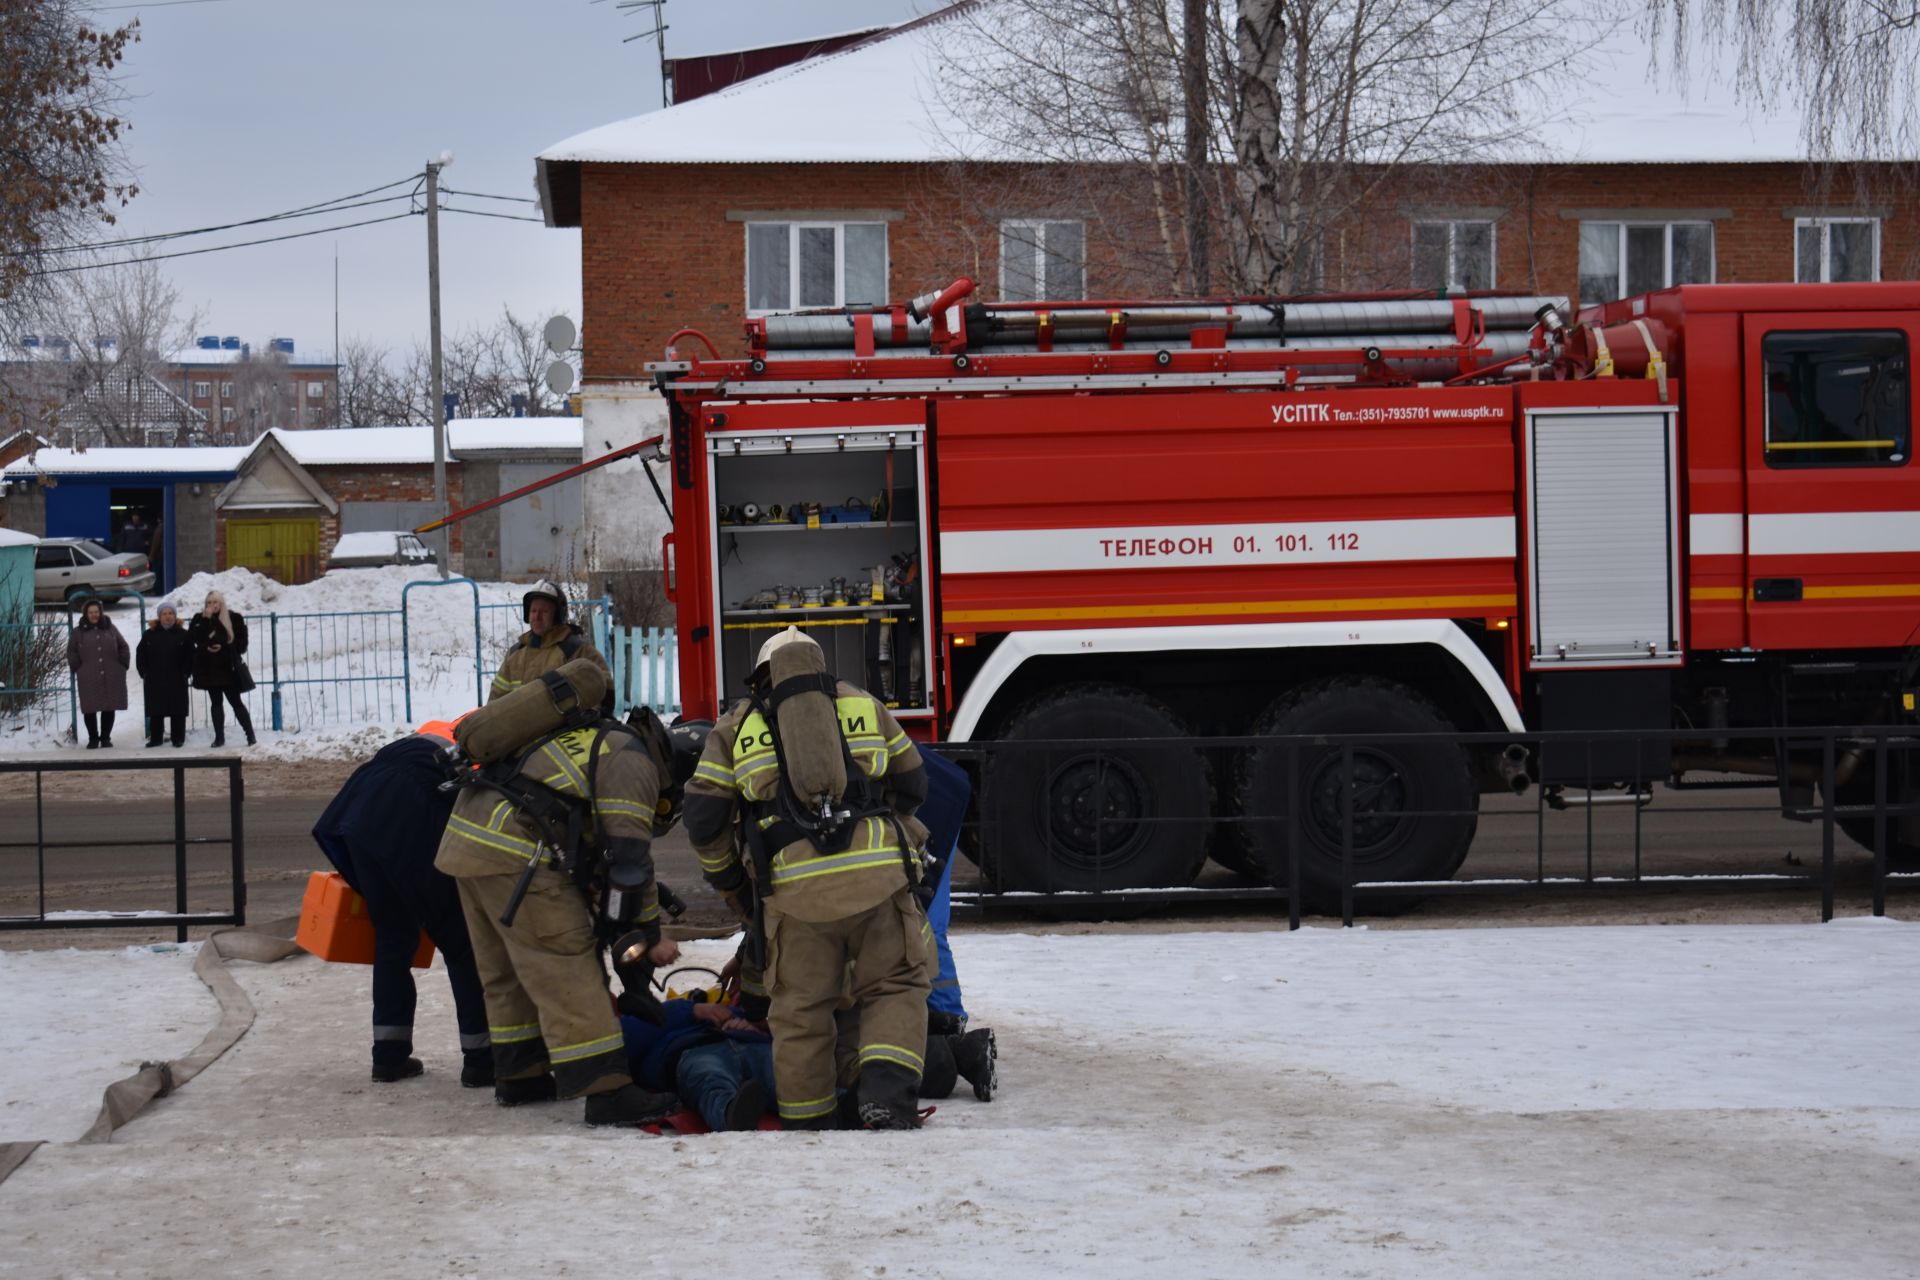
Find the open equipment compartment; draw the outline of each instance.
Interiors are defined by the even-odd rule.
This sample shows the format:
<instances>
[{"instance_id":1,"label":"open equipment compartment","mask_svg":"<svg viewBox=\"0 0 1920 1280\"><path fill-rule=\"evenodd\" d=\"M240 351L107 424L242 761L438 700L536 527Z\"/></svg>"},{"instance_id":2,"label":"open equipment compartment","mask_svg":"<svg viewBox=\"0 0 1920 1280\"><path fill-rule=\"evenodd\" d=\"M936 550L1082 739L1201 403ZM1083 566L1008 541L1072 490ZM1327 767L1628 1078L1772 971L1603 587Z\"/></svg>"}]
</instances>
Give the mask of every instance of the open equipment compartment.
<instances>
[{"instance_id":1,"label":"open equipment compartment","mask_svg":"<svg viewBox=\"0 0 1920 1280\"><path fill-rule=\"evenodd\" d=\"M780 628L796 625L820 643L832 674L867 690L903 717L932 715L931 636L922 567L926 562L926 496L922 431L908 426L776 432L728 431L708 435L709 491L713 496L710 530L720 618L718 697L721 706L742 697L760 645Z\"/></svg>"}]
</instances>

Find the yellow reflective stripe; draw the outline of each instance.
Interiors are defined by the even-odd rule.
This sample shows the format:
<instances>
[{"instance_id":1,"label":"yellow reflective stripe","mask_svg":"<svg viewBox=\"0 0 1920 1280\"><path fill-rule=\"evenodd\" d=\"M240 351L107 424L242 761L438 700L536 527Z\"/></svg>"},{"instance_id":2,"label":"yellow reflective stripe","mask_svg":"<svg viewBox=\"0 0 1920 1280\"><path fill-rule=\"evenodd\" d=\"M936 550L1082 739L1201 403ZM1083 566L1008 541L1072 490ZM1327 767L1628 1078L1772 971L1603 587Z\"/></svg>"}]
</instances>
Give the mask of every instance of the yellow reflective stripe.
<instances>
[{"instance_id":1,"label":"yellow reflective stripe","mask_svg":"<svg viewBox=\"0 0 1920 1280\"><path fill-rule=\"evenodd\" d=\"M543 745L541 753L557 765L562 776L574 787L576 794L585 795L587 791L587 782L584 774L566 752L555 742L551 741ZM548 785L552 785L554 778L544 780Z\"/></svg>"},{"instance_id":2,"label":"yellow reflective stripe","mask_svg":"<svg viewBox=\"0 0 1920 1280\"><path fill-rule=\"evenodd\" d=\"M660 908L657 901L644 904L637 918L641 922L646 922L658 919L660 912Z\"/></svg>"},{"instance_id":3,"label":"yellow reflective stripe","mask_svg":"<svg viewBox=\"0 0 1920 1280\"><path fill-rule=\"evenodd\" d=\"M735 771L736 785L743 785L748 778L771 769L776 769L779 761L769 752L766 757L759 763L749 768L737 766Z\"/></svg>"},{"instance_id":4,"label":"yellow reflective stripe","mask_svg":"<svg viewBox=\"0 0 1920 1280\"><path fill-rule=\"evenodd\" d=\"M733 770L716 762L703 759L696 765L695 776L731 789L736 789L735 776Z\"/></svg>"},{"instance_id":5,"label":"yellow reflective stripe","mask_svg":"<svg viewBox=\"0 0 1920 1280\"><path fill-rule=\"evenodd\" d=\"M901 1046L882 1043L875 1043L862 1047L859 1060L863 1064L869 1061L890 1061L919 1070L924 1066L924 1060L920 1054Z\"/></svg>"},{"instance_id":6,"label":"yellow reflective stripe","mask_svg":"<svg viewBox=\"0 0 1920 1280\"><path fill-rule=\"evenodd\" d=\"M622 1043L623 1037L619 1032L612 1035L577 1044L553 1048L549 1054L549 1061L556 1065L594 1056L610 1051Z\"/></svg>"},{"instance_id":7,"label":"yellow reflective stripe","mask_svg":"<svg viewBox=\"0 0 1920 1280\"><path fill-rule=\"evenodd\" d=\"M767 989L763 981L758 979L747 978L743 976L740 983L741 991L745 994L757 996L763 996L768 994Z\"/></svg>"},{"instance_id":8,"label":"yellow reflective stripe","mask_svg":"<svg viewBox=\"0 0 1920 1280\"><path fill-rule=\"evenodd\" d=\"M510 680L496 674L491 684L493 692L510 691L521 686L525 682Z\"/></svg>"},{"instance_id":9,"label":"yellow reflective stripe","mask_svg":"<svg viewBox=\"0 0 1920 1280\"><path fill-rule=\"evenodd\" d=\"M913 744L903 730L887 741L886 745L890 756L897 757L902 754Z\"/></svg>"},{"instance_id":10,"label":"yellow reflective stripe","mask_svg":"<svg viewBox=\"0 0 1920 1280\"><path fill-rule=\"evenodd\" d=\"M724 870L736 862L731 848L718 854L699 854L699 860L703 871L714 872Z\"/></svg>"},{"instance_id":11,"label":"yellow reflective stripe","mask_svg":"<svg viewBox=\"0 0 1920 1280\"><path fill-rule=\"evenodd\" d=\"M596 800L594 808L597 816L625 816L634 818L645 824L651 824L655 814L654 808L630 801L609 798Z\"/></svg>"},{"instance_id":12,"label":"yellow reflective stripe","mask_svg":"<svg viewBox=\"0 0 1920 1280\"><path fill-rule=\"evenodd\" d=\"M540 848L537 843L523 840L506 833L479 826L454 814L449 820L449 830L460 838L488 847L497 849L522 859L531 861L539 854Z\"/></svg>"},{"instance_id":13,"label":"yellow reflective stripe","mask_svg":"<svg viewBox=\"0 0 1920 1280\"><path fill-rule=\"evenodd\" d=\"M779 1114L784 1119L810 1119L829 1114L835 1110L838 1102L837 1095L831 1095L824 1098L811 1100L791 1102L781 1100L778 1105Z\"/></svg>"},{"instance_id":14,"label":"yellow reflective stripe","mask_svg":"<svg viewBox=\"0 0 1920 1280\"><path fill-rule=\"evenodd\" d=\"M503 1027L490 1026L489 1030L493 1044L517 1043L538 1039L540 1035L538 1023Z\"/></svg>"},{"instance_id":15,"label":"yellow reflective stripe","mask_svg":"<svg viewBox=\"0 0 1920 1280\"><path fill-rule=\"evenodd\" d=\"M896 848L880 847L825 857L811 858L795 866L774 865L772 879L775 886L819 877L886 866L900 866L900 851Z\"/></svg>"}]
</instances>

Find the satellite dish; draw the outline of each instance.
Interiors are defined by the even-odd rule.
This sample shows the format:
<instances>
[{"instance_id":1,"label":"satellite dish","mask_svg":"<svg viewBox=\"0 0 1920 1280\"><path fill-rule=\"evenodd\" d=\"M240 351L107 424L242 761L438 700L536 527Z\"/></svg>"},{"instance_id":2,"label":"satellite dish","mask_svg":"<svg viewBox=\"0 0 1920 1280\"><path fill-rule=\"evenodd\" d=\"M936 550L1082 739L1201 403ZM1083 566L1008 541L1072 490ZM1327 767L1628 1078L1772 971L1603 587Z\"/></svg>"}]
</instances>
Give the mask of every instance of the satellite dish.
<instances>
[{"instance_id":1,"label":"satellite dish","mask_svg":"<svg viewBox=\"0 0 1920 1280\"><path fill-rule=\"evenodd\" d=\"M556 354L563 354L572 349L578 334L572 321L564 315L557 315L549 320L544 327L544 340L550 351Z\"/></svg>"},{"instance_id":2,"label":"satellite dish","mask_svg":"<svg viewBox=\"0 0 1920 1280\"><path fill-rule=\"evenodd\" d=\"M571 365L564 361L555 361L547 367L544 380L549 389L559 395L564 395L572 388L575 378L574 370Z\"/></svg>"}]
</instances>

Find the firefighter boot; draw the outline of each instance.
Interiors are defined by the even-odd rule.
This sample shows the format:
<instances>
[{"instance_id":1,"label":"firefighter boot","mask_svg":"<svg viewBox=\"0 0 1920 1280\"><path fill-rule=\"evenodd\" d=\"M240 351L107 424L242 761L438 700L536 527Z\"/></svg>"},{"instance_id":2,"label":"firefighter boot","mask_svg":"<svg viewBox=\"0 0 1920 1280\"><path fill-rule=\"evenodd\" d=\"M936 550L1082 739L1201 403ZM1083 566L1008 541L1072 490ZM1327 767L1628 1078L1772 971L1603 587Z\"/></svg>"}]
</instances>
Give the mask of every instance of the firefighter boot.
<instances>
[{"instance_id":1,"label":"firefighter boot","mask_svg":"<svg viewBox=\"0 0 1920 1280\"><path fill-rule=\"evenodd\" d=\"M681 1108L678 1096L672 1093L654 1093L629 1083L611 1091L590 1095L586 1098L584 1110L585 1123L590 1126L609 1126L616 1125L635 1126L661 1121Z\"/></svg>"},{"instance_id":2,"label":"firefighter boot","mask_svg":"<svg viewBox=\"0 0 1920 1280\"><path fill-rule=\"evenodd\" d=\"M967 1079L979 1101L990 1102L997 1087L997 1045L993 1031L989 1028L980 1028L951 1039L952 1054L958 1074Z\"/></svg>"},{"instance_id":3,"label":"firefighter boot","mask_svg":"<svg viewBox=\"0 0 1920 1280\"><path fill-rule=\"evenodd\" d=\"M372 1065L371 1078L372 1082L389 1083L419 1076L423 1073L423 1065L418 1058L408 1057L403 1060L395 1062L377 1062Z\"/></svg>"},{"instance_id":4,"label":"firefighter boot","mask_svg":"<svg viewBox=\"0 0 1920 1280\"><path fill-rule=\"evenodd\" d=\"M920 1074L899 1065L886 1062L870 1062L862 1067L859 1080L857 1112L860 1127L870 1130L906 1130L920 1127L915 1098Z\"/></svg>"},{"instance_id":5,"label":"firefighter boot","mask_svg":"<svg viewBox=\"0 0 1920 1280\"><path fill-rule=\"evenodd\" d=\"M557 1095L555 1078L550 1073L537 1076L495 1081L494 1086L496 1104L509 1107L556 1100Z\"/></svg>"},{"instance_id":6,"label":"firefighter boot","mask_svg":"<svg viewBox=\"0 0 1920 1280\"><path fill-rule=\"evenodd\" d=\"M952 1046L957 1037L941 1034L930 1034L927 1040L924 1071L918 1089L918 1096L923 1099L944 1099L951 1096L958 1077L958 1070Z\"/></svg>"}]
</instances>

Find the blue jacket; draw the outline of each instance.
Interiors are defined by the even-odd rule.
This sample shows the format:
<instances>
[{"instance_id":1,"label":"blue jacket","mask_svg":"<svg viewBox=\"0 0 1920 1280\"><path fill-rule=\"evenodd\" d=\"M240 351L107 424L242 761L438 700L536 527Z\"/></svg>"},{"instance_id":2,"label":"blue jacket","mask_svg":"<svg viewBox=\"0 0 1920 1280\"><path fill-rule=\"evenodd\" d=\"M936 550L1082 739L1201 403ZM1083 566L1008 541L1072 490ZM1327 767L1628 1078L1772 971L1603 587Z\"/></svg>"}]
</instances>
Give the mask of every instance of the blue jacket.
<instances>
[{"instance_id":1,"label":"blue jacket","mask_svg":"<svg viewBox=\"0 0 1920 1280\"><path fill-rule=\"evenodd\" d=\"M445 777L436 741L416 734L384 746L352 775L321 816L312 831L317 844L356 892L365 892L355 881L349 845L399 871L431 870L453 803L453 796L438 789Z\"/></svg>"},{"instance_id":2,"label":"blue jacket","mask_svg":"<svg viewBox=\"0 0 1920 1280\"><path fill-rule=\"evenodd\" d=\"M772 1036L756 1031L727 1031L694 1018L695 1001L680 999L662 1001L666 1021L658 1025L630 1015L623 1015L620 1019L630 1071L636 1082L653 1091L671 1091L675 1090L678 1059L687 1049L722 1040L769 1043Z\"/></svg>"}]
</instances>

